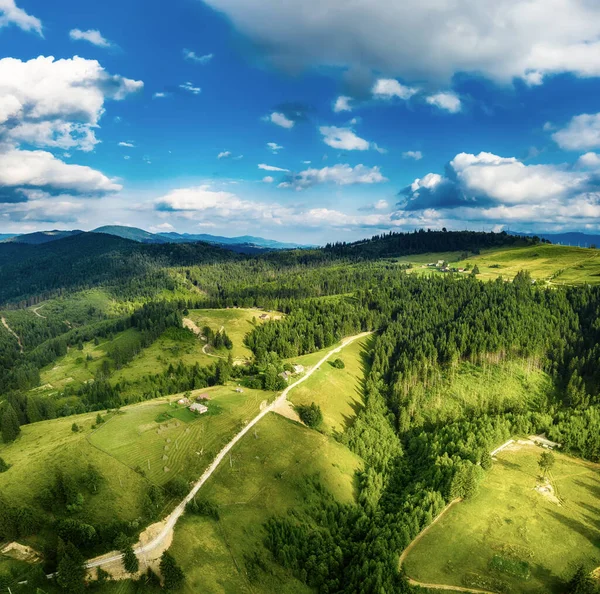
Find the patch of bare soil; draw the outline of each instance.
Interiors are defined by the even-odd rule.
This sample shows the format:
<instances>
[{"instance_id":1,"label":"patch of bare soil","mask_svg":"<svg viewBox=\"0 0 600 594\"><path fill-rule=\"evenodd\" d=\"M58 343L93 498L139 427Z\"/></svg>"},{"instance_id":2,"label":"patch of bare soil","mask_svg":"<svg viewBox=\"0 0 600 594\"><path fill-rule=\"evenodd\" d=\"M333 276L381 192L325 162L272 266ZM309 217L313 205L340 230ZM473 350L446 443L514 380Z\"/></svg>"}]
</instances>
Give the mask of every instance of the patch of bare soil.
<instances>
[{"instance_id":1,"label":"patch of bare soil","mask_svg":"<svg viewBox=\"0 0 600 594\"><path fill-rule=\"evenodd\" d=\"M1 551L1 553L9 558L30 563L36 563L40 561L41 557L37 551L29 546L23 545L15 541L8 544Z\"/></svg>"},{"instance_id":2,"label":"patch of bare soil","mask_svg":"<svg viewBox=\"0 0 600 594\"><path fill-rule=\"evenodd\" d=\"M534 489L549 501L557 505L562 505L559 499L556 495L553 487L550 481L546 480L546 481L542 483L537 485Z\"/></svg>"},{"instance_id":3,"label":"patch of bare soil","mask_svg":"<svg viewBox=\"0 0 600 594\"><path fill-rule=\"evenodd\" d=\"M183 325L186 329L187 328L193 332L197 335L201 335L201 331L200 329L191 319L187 318L183 318Z\"/></svg>"},{"instance_id":4,"label":"patch of bare soil","mask_svg":"<svg viewBox=\"0 0 600 594\"><path fill-rule=\"evenodd\" d=\"M285 417L294 421L301 422L300 418L298 414L293 406L288 400L285 400L280 402L274 407L273 412Z\"/></svg>"}]
</instances>

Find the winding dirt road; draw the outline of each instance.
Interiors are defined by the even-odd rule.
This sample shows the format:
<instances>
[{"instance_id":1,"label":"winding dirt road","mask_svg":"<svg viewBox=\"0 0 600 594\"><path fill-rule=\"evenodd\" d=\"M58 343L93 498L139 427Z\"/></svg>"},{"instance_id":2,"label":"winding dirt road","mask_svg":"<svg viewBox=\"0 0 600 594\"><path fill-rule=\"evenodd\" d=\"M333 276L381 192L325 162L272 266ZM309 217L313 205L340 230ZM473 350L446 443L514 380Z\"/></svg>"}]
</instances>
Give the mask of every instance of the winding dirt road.
<instances>
[{"instance_id":1,"label":"winding dirt road","mask_svg":"<svg viewBox=\"0 0 600 594\"><path fill-rule=\"evenodd\" d=\"M1 321L4 326L9 333L15 337L18 343L20 350L21 353L25 352L24 351L23 345L21 341L21 339L17 333L13 331L4 317L1 317Z\"/></svg>"},{"instance_id":2,"label":"winding dirt road","mask_svg":"<svg viewBox=\"0 0 600 594\"><path fill-rule=\"evenodd\" d=\"M224 446L187 495L167 517L161 522L151 526L141 535L140 540L134 550L140 561L156 560L158 552L162 552L167 549L171 542L175 525L184 512L186 506L194 497L214 472L225 457L236 444L265 416L286 400L288 393L297 386L308 379L317 370L333 355L339 352L345 347L353 342L370 334L370 332L366 332L344 339L341 345L331 350L318 361L307 373L285 389L281 393L271 404L266 407ZM91 569L107 565L120 560L124 555L114 552L88 561L86 568ZM149 541L145 542L144 534L157 532Z\"/></svg>"}]
</instances>

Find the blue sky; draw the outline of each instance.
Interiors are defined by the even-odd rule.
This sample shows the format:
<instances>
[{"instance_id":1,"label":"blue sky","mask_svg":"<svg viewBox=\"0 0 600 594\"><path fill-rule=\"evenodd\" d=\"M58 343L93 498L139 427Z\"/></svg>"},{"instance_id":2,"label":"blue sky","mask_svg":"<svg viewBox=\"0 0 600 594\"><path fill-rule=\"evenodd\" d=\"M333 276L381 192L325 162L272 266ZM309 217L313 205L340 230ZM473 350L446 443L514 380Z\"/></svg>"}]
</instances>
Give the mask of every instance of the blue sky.
<instances>
[{"instance_id":1,"label":"blue sky","mask_svg":"<svg viewBox=\"0 0 600 594\"><path fill-rule=\"evenodd\" d=\"M354 239L389 230L410 230L420 227L460 229L507 229L523 231L600 230L600 4L578 0L501 0L490 7L475 1L310 0L300 3L277 0L139 0L84 3L73 0L0 0L0 232L23 232L51 228L94 228L103 224L126 224L154 230L240 235L249 233L284 240L312 243Z\"/></svg>"}]
</instances>

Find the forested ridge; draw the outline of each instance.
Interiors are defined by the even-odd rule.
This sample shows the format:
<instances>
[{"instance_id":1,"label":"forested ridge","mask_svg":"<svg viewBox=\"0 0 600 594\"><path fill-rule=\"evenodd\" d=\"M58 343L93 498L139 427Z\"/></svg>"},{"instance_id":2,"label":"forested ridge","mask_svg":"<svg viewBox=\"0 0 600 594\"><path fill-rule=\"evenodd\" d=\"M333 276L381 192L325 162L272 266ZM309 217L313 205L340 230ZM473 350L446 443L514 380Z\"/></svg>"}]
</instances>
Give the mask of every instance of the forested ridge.
<instances>
[{"instance_id":1,"label":"forested ridge","mask_svg":"<svg viewBox=\"0 0 600 594\"><path fill-rule=\"evenodd\" d=\"M402 592L410 589L398 568L398 555L451 499L473 496L491 463L489 450L512 436L544 432L574 455L600 461L600 287L541 288L523 271L513 278L484 283L473 275L413 276L391 258L406 253L459 250L469 251L538 241L500 234L423 232L392 234L353 244L336 244L320 250L295 250L250 258L199 244L140 246L125 240L82 235L26 249L18 258L0 254L0 273L15 281L0 290L0 300L15 300L5 314L25 345L22 354L13 335L0 333L0 417L3 441L18 440L21 425L77 413L115 408L128 403L225 383L232 378L244 386L274 391L286 385L280 374L293 358L335 345L344 337L366 331L374 331L363 388L364 405L338 439L364 461L356 504L340 504L324 489L317 475L305 485L306 505L286 516L273 516L266 524L265 545L277 562L319 592ZM284 318L254 325L244 339L254 358L248 366L234 366L230 355L207 365L177 363L129 382L113 380L115 373L166 332L197 340L181 323L190 308L258 307L283 311ZM23 537L43 531L56 533L88 554L108 549L120 533L135 536L140 525L95 525L69 518L84 493L100 480L91 467L79 478L59 473L36 509L3 500L0 518L0 539ZM491 405L486 402L455 408L442 419L428 414L428 399L444 390L443 380L466 361L481 368L513 360L547 372L554 386L542 401ZM62 388L55 397L38 396L32 389L40 384L40 369L87 342L107 339L128 330L130 341L110 347L92 382ZM72 306L72 324L61 314L20 309L58 292L65 304L82 289L100 285L113 301L114 309ZM145 495L146 522L156 518L170 492L152 486ZM230 339L217 331L223 346L231 347ZM69 262L64 279L59 272Z\"/></svg>"}]
</instances>

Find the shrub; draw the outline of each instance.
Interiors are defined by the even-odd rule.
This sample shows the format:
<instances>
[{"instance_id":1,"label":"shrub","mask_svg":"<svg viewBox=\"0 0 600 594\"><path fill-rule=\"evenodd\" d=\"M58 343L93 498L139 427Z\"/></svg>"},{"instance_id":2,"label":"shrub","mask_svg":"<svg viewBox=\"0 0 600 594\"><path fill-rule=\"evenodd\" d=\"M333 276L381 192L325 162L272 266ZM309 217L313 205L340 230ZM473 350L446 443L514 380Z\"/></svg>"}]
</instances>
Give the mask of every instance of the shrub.
<instances>
[{"instance_id":1,"label":"shrub","mask_svg":"<svg viewBox=\"0 0 600 594\"><path fill-rule=\"evenodd\" d=\"M313 402L311 405L298 405L296 409L303 423L310 427L314 429L318 428L321 425L323 418L322 412L319 405L318 405Z\"/></svg>"}]
</instances>

